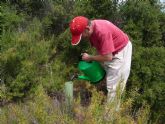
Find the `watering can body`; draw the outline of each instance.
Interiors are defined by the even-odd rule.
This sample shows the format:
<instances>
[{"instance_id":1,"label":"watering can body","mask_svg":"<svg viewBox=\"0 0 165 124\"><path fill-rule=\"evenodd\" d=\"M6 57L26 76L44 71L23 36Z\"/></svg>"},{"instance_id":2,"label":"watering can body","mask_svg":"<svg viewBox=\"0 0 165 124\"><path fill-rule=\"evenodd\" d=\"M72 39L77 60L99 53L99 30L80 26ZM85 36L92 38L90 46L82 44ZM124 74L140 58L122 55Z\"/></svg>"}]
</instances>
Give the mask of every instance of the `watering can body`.
<instances>
[{"instance_id":1,"label":"watering can body","mask_svg":"<svg viewBox=\"0 0 165 124\"><path fill-rule=\"evenodd\" d=\"M105 71L102 66L101 66L99 62L95 61L88 62L84 61L80 61L78 65L79 70L82 72L83 72L84 75L82 75L78 76L78 80L79 79L87 80L94 84L99 83L99 81L100 81L104 78L106 73L105 72Z\"/></svg>"}]
</instances>

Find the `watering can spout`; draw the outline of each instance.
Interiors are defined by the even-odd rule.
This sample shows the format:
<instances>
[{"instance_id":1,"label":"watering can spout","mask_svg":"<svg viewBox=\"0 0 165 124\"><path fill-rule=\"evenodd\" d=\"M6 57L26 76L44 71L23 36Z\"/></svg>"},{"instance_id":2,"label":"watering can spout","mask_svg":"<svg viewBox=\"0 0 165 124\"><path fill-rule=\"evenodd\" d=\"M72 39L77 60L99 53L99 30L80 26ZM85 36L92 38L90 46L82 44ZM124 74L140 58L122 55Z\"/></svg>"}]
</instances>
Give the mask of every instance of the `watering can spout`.
<instances>
[{"instance_id":1,"label":"watering can spout","mask_svg":"<svg viewBox=\"0 0 165 124\"><path fill-rule=\"evenodd\" d=\"M78 76L78 80L79 79L90 81L90 78L84 75L80 75L82 76Z\"/></svg>"}]
</instances>

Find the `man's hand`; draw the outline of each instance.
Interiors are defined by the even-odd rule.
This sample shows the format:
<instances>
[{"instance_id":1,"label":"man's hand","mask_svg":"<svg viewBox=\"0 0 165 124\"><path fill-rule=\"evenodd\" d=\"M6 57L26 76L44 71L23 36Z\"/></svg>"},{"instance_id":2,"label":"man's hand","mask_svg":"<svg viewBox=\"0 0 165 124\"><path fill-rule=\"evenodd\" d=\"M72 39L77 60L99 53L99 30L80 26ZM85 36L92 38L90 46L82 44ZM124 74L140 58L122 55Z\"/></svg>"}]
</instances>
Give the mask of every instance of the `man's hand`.
<instances>
[{"instance_id":1,"label":"man's hand","mask_svg":"<svg viewBox=\"0 0 165 124\"><path fill-rule=\"evenodd\" d=\"M90 55L87 53L82 53L82 60L89 61L93 60L90 58L92 58L91 55Z\"/></svg>"}]
</instances>

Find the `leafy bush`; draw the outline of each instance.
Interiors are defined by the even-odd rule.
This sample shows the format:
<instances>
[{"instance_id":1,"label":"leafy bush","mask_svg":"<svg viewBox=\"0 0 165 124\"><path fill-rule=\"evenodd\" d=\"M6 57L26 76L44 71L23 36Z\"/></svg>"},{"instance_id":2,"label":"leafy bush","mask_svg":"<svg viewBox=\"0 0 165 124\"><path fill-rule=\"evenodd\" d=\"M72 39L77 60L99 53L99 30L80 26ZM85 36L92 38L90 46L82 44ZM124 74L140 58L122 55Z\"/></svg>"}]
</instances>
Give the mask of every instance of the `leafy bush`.
<instances>
[{"instance_id":1,"label":"leafy bush","mask_svg":"<svg viewBox=\"0 0 165 124\"><path fill-rule=\"evenodd\" d=\"M164 109L164 105L165 101L164 96L165 83L164 85L165 80L165 76L164 78L165 72L164 68L165 62L165 51L164 47L160 47L146 48L141 47L139 48L134 48L134 54L132 64L132 68L129 82L128 83L129 86L128 86L131 91L132 87L134 89L138 88L141 95L137 97L137 100L135 100L137 104L135 105L138 105L146 101L150 104L153 111L156 113L152 112L153 120L157 118L158 120L162 120L160 119L161 117L163 122L164 115L162 111L160 110ZM159 113L162 112L161 116L160 118L158 113Z\"/></svg>"},{"instance_id":2,"label":"leafy bush","mask_svg":"<svg viewBox=\"0 0 165 124\"><path fill-rule=\"evenodd\" d=\"M160 20L159 22L161 12L159 11L161 10L154 6L150 3L150 0L148 0L143 2L139 1L128 1L122 6L120 11L122 15L123 19L122 18L124 25L123 27L125 31L132 37L133 41L134 42L140 44L137 42L141 42L141 46L147 47L158 46L162 46L163 44L163 42L161 40L162 35L160 29ZM156 5L158 4L156 3L155 3Z\"/></svg>"}]
</instances>

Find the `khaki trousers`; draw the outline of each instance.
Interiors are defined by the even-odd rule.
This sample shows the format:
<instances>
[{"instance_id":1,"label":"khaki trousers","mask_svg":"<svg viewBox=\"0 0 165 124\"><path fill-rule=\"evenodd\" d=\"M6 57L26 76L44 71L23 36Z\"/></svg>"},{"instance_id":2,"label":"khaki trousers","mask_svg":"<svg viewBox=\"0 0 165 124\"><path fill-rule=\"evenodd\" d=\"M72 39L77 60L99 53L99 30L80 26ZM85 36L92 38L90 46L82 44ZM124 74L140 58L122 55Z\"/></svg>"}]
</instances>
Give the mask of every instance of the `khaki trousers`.
<instances>
[{"instance_id":1,"label":"khaki trousers","mask_svg":"<svg viewBox=\"0 0 165 124\"><path fill-rule=\"evenodd\" d=\"M107 101L111 101L116 97L117 91L121 95L124 89L130 73L131 64L132 50L132 43L129 41L128 43L121 51L114 55L112 61L108 61L103 64L106 71L106 85L108 93L107 97L108 97Z\"/></svg>"}]
</instances>

